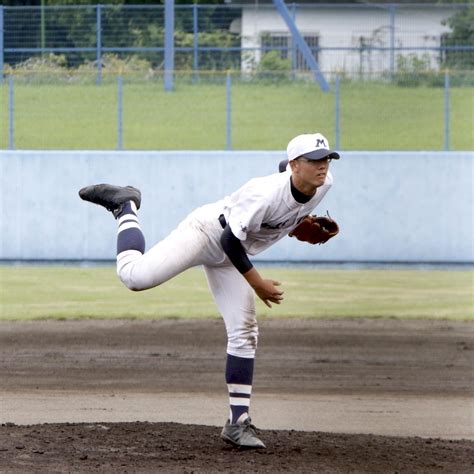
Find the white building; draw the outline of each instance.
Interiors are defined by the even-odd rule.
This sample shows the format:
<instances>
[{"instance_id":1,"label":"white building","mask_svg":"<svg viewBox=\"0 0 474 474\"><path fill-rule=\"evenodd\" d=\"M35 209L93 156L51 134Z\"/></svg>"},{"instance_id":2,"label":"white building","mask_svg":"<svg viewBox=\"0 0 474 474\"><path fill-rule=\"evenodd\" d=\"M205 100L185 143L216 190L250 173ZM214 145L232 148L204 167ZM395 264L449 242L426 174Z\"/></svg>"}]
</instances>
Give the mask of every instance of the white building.
<instances>
[{"instance_id":1,"label":"white building","mask_svg":"<svg viewBox=\"0 0 474 474\"><path fill-rule=\"evenodd\" d=\"M443 25L443 21L452 16L460 5L411 5L403 4L391 6L386 4L375 5L359 4L303 4L295 6L286 4L299 31L313 52L322 72L328 77L334 74L359 75L377 75L396 70L399 55L415 55L427 62L432 69L438 68L443 35L450 31L448 25ZM242 69L249 72L261 60L261 56L273 48L279 50L282 59L291 59L293 70L304 71L308 69L303 57L296 49L289 30L274 4L256 4L243 6L242 17L231 24L231 30L242 35L242 46L246 51L242 56Z\"/></svg>"}]
</instances>

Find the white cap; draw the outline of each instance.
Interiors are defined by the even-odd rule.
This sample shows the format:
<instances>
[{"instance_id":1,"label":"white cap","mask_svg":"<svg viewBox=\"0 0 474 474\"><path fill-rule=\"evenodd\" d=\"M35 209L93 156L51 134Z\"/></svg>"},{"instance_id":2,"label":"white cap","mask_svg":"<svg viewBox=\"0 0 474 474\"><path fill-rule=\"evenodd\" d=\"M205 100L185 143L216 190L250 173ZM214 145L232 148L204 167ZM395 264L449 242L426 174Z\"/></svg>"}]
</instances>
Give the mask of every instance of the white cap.
<instances>
[{"instance_id":1,"label":"white cap","mask_svg":"<svg viewBox=\"0 0 474 474\"><path fill-rule=\"evenodd\" d=\"M289 161L302 157L312 160L319 160L324 158L339 159L340 155L336 152L330 150L328 141L321 133L316 133L314 134L302 134L295 137L288 143L287 150L287 155Z\"/></svg>"}]
</instances>

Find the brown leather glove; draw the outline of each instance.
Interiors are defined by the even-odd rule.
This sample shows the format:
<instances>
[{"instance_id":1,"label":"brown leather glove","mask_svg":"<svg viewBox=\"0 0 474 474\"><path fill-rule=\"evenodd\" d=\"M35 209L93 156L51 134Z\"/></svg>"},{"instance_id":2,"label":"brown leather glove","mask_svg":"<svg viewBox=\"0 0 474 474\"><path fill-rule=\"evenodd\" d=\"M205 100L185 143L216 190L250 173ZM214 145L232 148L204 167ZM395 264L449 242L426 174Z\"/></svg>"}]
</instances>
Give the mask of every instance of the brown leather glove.
<instances>
[{"instance_id":1,"label":"brown leather glove","mask_svg":"<svg viewBox=\"0 0 474 474\"><path fill-rule=\"evenodd\" d=\"M298 226L289 233L289 237L296 237L298 240L308 242L312 244L323 244L339 233L339 226L329 215L323 216L309 215L304 218Z\"/></svg>"}]
</instances>

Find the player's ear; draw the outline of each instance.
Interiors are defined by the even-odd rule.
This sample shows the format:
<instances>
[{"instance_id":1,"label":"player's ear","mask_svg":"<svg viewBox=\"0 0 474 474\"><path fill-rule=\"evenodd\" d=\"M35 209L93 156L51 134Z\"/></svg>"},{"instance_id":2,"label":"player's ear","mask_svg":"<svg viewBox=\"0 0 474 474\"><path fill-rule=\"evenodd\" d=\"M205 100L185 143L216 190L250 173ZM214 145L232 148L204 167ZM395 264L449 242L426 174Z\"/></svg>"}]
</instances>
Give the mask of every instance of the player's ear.
<instances>
[{"instance_id":1,"label":"player's ear","mask_svg":"<svg viewBox=\"0 0 474 474\"><path fill-rule=\"evenodd\" d=\"M298 168L299 164L298 165L298 160L296 159L297 160L293 160L289 161L290 169L291 167L292 172L296 170Z\"/></svg>"}]
</instances>

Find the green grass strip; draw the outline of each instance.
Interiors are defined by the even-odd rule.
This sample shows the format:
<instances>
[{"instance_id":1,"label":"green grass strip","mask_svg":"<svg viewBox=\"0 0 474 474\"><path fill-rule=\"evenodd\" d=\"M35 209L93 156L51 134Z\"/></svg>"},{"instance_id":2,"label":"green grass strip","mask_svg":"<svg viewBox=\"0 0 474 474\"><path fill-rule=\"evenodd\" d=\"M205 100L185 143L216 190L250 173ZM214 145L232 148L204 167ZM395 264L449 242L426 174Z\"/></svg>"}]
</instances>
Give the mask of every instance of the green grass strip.
<instances>
[{"instance_id":1,"label":"green grass strip","mask_svg":"<svg viewBox=\"0 0 474 474\"><path fill-rule=\"evenodd\" d=\"M221 150L226 148L226 91L224 78L218 83L187 84L177 81L175 89L172 93L164 91L161 84L152 82L136 83L125 78L123 90L123 147L130 150ZM399 87L389 84L356 82L341 84L340 107L341 150L442 150L444 146L444 89L440 87ZM15 147L19 149L115 149L117 145L117 84L108 82L100 86L93 84L45 84L29 83L17 78L15 83L14 136ZM335 113L334 91L323 93L317 85L311 83L277 84L236 82L232 87L232 145L234 150L285 150L289 138L305 131L322 131L334 145ZM453 87L450 91L450 150L472 150L474 146L473 126L474 87ZM5 80L0 86L0 148L8 148L8 84Z\"/></svg>"},{"instance_id":2,"label":"green grass strip","mask_svg":"<svg viewBox=\"0 0 474 474\"><path fill-rule=\"evenodd\" d=\"M473 282L474 271L466 270L335 269L325 269L260 267L263 276L281 281L285 296L285 302L270 309L258 300L257 309L259 317L293 317L314 318L353 317L412 318L469 320L474 318ZM64 319L89 318L103 319L118 318L185 318L218 317L218 313L211 297L203 271L197 268L188 271L157 288L142 292L131 292L122 285L115 274L114 266L92 267L52 266L14 266L2 265L0 269L0 320Z\"/></svg>"}]
</instances>

